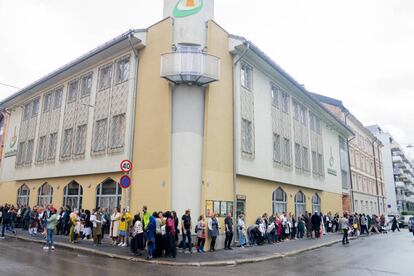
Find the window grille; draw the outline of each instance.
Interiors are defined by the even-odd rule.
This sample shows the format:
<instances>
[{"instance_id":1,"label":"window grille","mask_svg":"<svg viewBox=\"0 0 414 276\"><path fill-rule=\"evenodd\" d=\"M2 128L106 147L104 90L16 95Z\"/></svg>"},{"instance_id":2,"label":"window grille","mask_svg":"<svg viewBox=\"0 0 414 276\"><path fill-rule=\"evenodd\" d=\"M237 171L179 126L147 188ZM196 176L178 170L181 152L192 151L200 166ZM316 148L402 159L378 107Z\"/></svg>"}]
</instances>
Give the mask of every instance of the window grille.
<instances>
[{"instance_id":1,"label":"window grille","mask_svg":"<svg viewBox=\"0 0 414 276\"><path fill-rule=\"evenodd\" d=\"M57 133L54 133L50 134L48 150L48 160L54 160L56 156L57 140Z\"/></svg>"},{"instance_id":2,"label":"window grille","mask_svg":"<svg viewBox=\"0 0 414 276\"><path fill-rule=\"evenodd\" d=\"M53 108L56 109L61 107L62 98L63 88L61 88L57 89L54 93L54 97Z\"/></svg>"},{"instance_id":3,"label":"window grille","mask_svg":"<svg viewBox=\"0 0 414 276\"><path fill-rule=\"evenodd\" d=\"M27 149L25 159L25 164L31 164L32 162L33 156L34 140L32 139L27 142Z\"/></svg>"},{"instance_id":4,"label":"window grille","mask_svg":"<svg viewBox=\"0 0 414 276\"><path fill-rule=\"evenodd\" d=\"M68 92L67 103L69 104L76 101L78 91L78 87L79 81L77 80L73 80L75 81L70 82L68 86Z\"/></svg>"},{"instance_id":5,"label":"window grille","mask_svg":"<svg viewBox=\"0 0 414 276\"><path fill-rule=\"evenodd\" d=\"M125 128L125 114L121 114L119 115L113 116L112 121L111 130L110 145L111 149L113 149L120 148L124 146Z\"/></svg>"},{"instance_id":6,"label":"window grille","mask_svg":"<svg viewBox=\"0 0 414 276\"><path fill-rule=\"evenodd\" d=\"M82 76L81 82L80 97L85 97L90 95L92 86L92 77L93 77L92 73L89 73L89 74L83 77Z\"/></svg>"},{"instance_id":7,"label":"window grille","mask_svg":"<svg viewBox=\"0 0 414 276\"><path fill-rule=\"evenodd\" d=\"M241 85L245 88L249 90L252 90L253 74L253 70L251 66L245 63L242 63L241 66Z\"/></svg>"},{"instance_id":8,"label":"window grille","mask_svg":"<svg viewBox=\"0 0 414 276\"><path fill-rule=\"evenodd\" d=\"M99 70L99 76L98 91L103 90L111 87L112 73L112 64L110 64L103 67Z\"/></svg>"},{"instance_id":9,"label":"window grille","mask_svg":"<svg viewBox=\"0 0 414 276\"><path fill-rule=\"evenodd\" d=\"M48 93L44 96L43 101L43 113L49 112L52 100L52 93L50 93L52 92Z\"/></svg>"},{"instance_id":10,"label":"window grille","mask_svg":"<svg viewBox=\"0 0 414 276\"><path fill-rule=\"evenodd\" d=\"M128 80L129 79L129 75L130 61L129 57L119 60L116 64L116 76L115 80L117 84Z\"/></svg>"},{"instance_id":11,"label":"window grille","mask_svg":"<svg viewBox=\"0 0 414 276\"><path fill-rule=\"evenodd\" d=\"M94 137L92 147L93 151L96 152L105 150L106 146L107 134L107 118L96 121L94 132Z\"/></svg>"},{"instance_id":12,"label":"window grille","mask_svg":"<svg viewBox=\"0 0 414 276\"><path fill-rule=\"evenodd\" d=\"M37 162L41 162L45 160L44 159L46 154L46 136L41 136L43 137L39 137L38 147L37 152L36 160Z\"/></svg>"},{"instance_id":13,"label":"window grille","mask_svg":"<svg viewBox=\"0 0 414 276\"><path fill-rule=\"evenodd\" d=\"M61 156L63 157L67 157L71 155L72 147L73 132L73 128L69 128L64 130L63 141L62 153Z\"/></svg>"},{"instance_id":14,"label":"window grille","mask_svg":"<svg viewBox=\"0 0 414 276\"><path fill-rule=\"evenodd\" d=\"M87 125L85 124L86 125L81 125L77 127L76 135L75 140L75 154L84 154L85 152L86 143L87 131Z\"/></svg>"},{"instance_id":15,"label":"window grille","mask_svg":"<svg viewBox=\"0 0 414 276\"><path fill-rule=\"evenodd\" d=\"M280 135L273 133L273 161L279 163L281 163L282 159L281 152L281 146Z\"/></svg>"},{"instance_id":16,"label":"window grille","mask_svg":"<svg viewBox=\"0 0 414 276\"><path fill-rule=\"evenodd\" d=\"M36 117L38 115L39 107L39 98L38 98L34 100L32 106L32 118Z\"/></svg>"},{"instance_id":17,"label":"window grille","mask_svg":"<svg viewBox=\"0 0 414 276\"><path fill-rule=\"evenodd\" d=\"M280 90L278 86L274 85L272 85L271 93L272 101L272 106L276 108L279 108L279 96Z\"/></svg>"},{"instance_id":18,"label":"window grille","mask_svg":"<svg viewBox=\"0 0 414 276\"><path fill-rule=\"evenodd\" d=\"M296 143L295 144L295 166L297 169L301 169L302 168L301 159L301 148L300 144Z\"/></svg>"},{"instance_id":19,"label":"window grille","mask_svg":"<svg viewBox=\"0 0 414 276\"><path fill-rule=\"evenodd\" d=\"M289 139L288 138L284 138L284 164L287 166L291 166L292 163L291 158L291 151L292 151L291 147L291 143Z\"/></svg>"},{"instance_id":20,"label":"window grille","mask_svg":"<svg viewBox=\"0 0 414 276\"><path fill-rule=\"evenodd\" d=\"M251 154L253 153L252 146L252 122L245 119L242 119L242 152L246 153Z\"/></svg>"}]
</instances>

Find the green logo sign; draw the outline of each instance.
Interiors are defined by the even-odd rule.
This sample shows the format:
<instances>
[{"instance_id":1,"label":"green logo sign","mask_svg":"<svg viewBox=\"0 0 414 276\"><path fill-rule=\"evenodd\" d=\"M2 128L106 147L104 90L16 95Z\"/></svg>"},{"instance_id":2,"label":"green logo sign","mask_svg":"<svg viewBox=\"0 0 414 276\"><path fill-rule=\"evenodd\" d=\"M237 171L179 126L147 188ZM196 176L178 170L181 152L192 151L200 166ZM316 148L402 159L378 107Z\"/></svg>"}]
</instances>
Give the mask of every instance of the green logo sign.
<instances>
[{"instance_id":1,"label":"green logo sign","mask_svg":"<svg viewBox=\"0 0 414 276\"><path fill-rule=\"evenodd\" d=\"M185 17L193 15L197 13L202 10L203 6L204 5L203 0L179 0L175 6L173 12L174 17Z\"/></svg>"}]
</instances>

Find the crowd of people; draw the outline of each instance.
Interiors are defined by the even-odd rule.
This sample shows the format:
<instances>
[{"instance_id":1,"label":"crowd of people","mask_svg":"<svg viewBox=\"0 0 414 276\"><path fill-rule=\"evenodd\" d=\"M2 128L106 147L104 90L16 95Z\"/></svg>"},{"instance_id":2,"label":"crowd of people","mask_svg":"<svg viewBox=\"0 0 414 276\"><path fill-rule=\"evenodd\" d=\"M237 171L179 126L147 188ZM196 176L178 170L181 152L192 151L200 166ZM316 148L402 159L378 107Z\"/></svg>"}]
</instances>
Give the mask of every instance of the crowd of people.
<instances>
[{"instance_id":1,"label":"crowd of people","mask_svg":"<svg viewBox=\"0 0 414 276\"><path fill-rule=\"evenodd\" d=\"M177 254L177 247L182 249L184 253L193 253L194 245L197 253L205 253L205 244L208 236L210 241L209 249L213 253L216 249L216 242L222 228L219 223L218 214L214 213L206 219L203 215L199 216L197 221L193 223L190 210L186 210L180 220L175 211L149 213L147 206L143 206L142 212L132 216L128 208L120 210L115 207L111 213L105 208L97 208L92 210L72 209L68 206L56 210L51 204L45 207L36 206L32 208L21 206L16 207L7 204L0 207L1 239L7 231L16 235L15 227L27 230L29 235L34 236L42 234L46 241L45 250L54 250L54 234L67 236L71 243L76 243L82 240L89 240L99 247L106 235L110 239L113 246L125 247L129 246L132 254L140 256L146 255L147 259L157 258L161 256L175 258ZM247 226L243 213L238 216L236 223L233 222L232 214L228 213L224 219L224 229L225 237L224 250L232 250L233 238L236 233L239 247L273 244L290 240L309 238L317 239L328 233L343 232L343 244L349 243L348 235L355 236L364 234L385 232L386 221L385 216L371 216L363 214L351 214L346 213L341 217L337 214L332 215L330 211L325 215L320 212L308 213L295 217L290 213L285 212L268 216L267 212L256 219L254 224ZM396 218L392 223L394 228ZM191 241L195 237L197 241Z\"/></svg>"}]
</instances>

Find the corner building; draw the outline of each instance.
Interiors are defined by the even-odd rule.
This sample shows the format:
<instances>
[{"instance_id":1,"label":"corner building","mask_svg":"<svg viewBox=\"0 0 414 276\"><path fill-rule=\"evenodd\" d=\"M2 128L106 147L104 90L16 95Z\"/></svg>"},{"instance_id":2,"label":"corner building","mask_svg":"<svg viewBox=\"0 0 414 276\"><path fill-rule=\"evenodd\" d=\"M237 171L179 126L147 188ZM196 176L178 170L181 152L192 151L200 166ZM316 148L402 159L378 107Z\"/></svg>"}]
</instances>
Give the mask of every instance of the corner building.
<instances>
[{"instance_id":1,"label":"corner building","mask_svg":"<svg viewBox=\"0 0 414 276\"><path fill-rule=\"evenodd\" d=\"M342 192L340 160L340 139L347 139L353 132L308 94L303 87L251 42L242 37L229 34L213 20L214 0L190 1L164 0L164 20L145 29L131 30L97 48L37 81L0 103L1 108L10 113L9 131L7 132L5 158L1 168L0 201L33 205L51 203L57 206L68 205L90 209L96 207L130 206L132 212L140 212L142 205L148 205L150 210L176 210L180 216L186 209L191 209L194 221L200 213L209 216L215 211L223 218L227 212L246 214L247 223L251 225L260 214L288 212L299 215L306 211L342 212ZM123 191L118 183L122 174L119 164L124 158L133 161L131 188Z\"/></svg>"}]
</instances>

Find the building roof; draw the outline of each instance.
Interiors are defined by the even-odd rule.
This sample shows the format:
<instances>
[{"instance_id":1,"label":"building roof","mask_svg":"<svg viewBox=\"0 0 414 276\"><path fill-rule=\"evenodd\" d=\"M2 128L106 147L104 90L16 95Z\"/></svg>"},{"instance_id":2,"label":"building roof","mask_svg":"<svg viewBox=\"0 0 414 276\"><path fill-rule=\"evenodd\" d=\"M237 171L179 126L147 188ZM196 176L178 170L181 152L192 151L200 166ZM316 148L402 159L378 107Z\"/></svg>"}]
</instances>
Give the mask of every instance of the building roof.
<instances>
[{"instance_id":1,"label":"building roof","mask_svg":"<svg viewBox=\"0 0 414 276\"><path fill-rule=\"evenodd\" d=\"M89 59L122 42L127 40L136 33L143 32L147 29L131 29L114 38L101 45L70 62L53 71L45 76L39 79L6 98L0 102L0 109L7 108L10 103L17 98L28 93L29 92L57 76L84 62Z\"/></svg>"}]
</instances>

